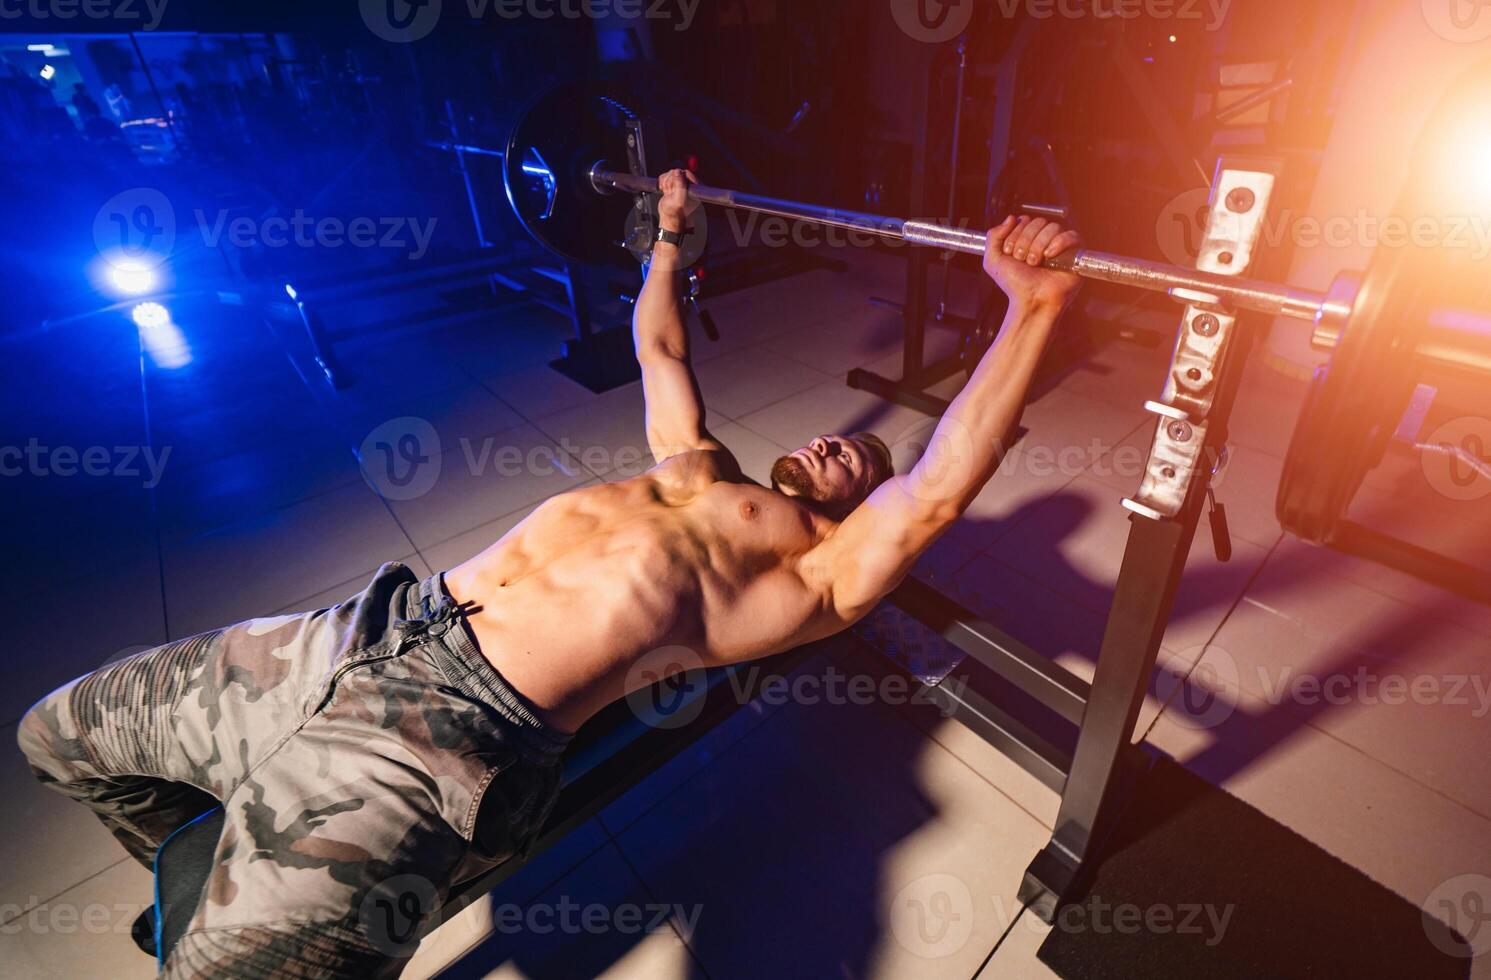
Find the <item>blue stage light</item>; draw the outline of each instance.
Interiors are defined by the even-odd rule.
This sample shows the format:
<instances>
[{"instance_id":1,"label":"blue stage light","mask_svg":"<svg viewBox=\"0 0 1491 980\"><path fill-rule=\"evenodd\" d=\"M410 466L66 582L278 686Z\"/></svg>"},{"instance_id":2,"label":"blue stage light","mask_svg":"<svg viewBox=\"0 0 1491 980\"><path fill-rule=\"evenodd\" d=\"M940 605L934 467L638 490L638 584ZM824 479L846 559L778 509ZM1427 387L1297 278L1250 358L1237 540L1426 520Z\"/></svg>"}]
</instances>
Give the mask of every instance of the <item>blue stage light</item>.
<instances>
[{"instance_id":1,"label":"blue stage light","mask_svg":"<svg viewBox=\"0 0 1491 980\"><path fill-rule=\"evenodd\" d=\"M152 291L160 280L154 267L143 261L131 259L121 259L110 262L107 275L110 283L118 290L128 295L140 295Z\"/></svg>"},{"instance_id":2,"label":"blue stage light","mask_svg":"<svg viewBox=\"0 0 1491 980\"><path fill-rule=\"evenodd\" d=\"M185 336L173 321L167 308L157 302L147 301L137 304L131 311L131 319L138 328L142 346L146 353L157 366L167 369L181 368L191 363L192 354Z\"/></svg>"},{"instance_id":3,"label":"blue stage light","mask_svg":"<svg viewBox=\"0 0 1491 980\"><path fill-rule=\"evenodd\" d=\"M170 315L166 308L159 303L147 301L136 305L131 312L131 316L136 326L144 330L158 329L170 323Z\"/></svg>"}]
</instances>

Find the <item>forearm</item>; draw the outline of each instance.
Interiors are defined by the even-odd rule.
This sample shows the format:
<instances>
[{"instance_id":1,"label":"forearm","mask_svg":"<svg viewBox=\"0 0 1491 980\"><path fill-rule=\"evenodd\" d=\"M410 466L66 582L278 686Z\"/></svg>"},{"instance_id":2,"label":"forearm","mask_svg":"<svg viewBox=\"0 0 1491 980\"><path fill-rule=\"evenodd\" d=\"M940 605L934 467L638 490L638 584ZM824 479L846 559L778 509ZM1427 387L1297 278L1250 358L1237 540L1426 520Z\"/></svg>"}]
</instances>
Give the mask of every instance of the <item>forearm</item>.
<instances>
[{"instance_id":1,"label":"forearm","mask_svg":"<svg viewBox=\"0 0 1491 980\"><path fill-rule=\"evenodd\" d=\"M1069 273L1043 269L1041 259L1079 245L1080 237L1038 218L1028 221L1008 217L989 232L983 268L1012 301L997 338L940 421L924 454L907 475L887 480L799 565L803 576L817 592L830 597L825 614L833 622L847 624L864 615L908 573L916 559L959 518L994 473L1009 448L1009 438L1021 416L1032 380L1058 320L1075 296L1082 280Z\"/></svg>"},{"instance_id":2,"label":"forearm","mask_svg":"<svg viewBox=\"0 0 1491 980\"><path fill-rule=\"evenodd\" d=\"M1010 436L1018 424L1035 372L1063 309L1059 306L1012 305L994 342L943 417L925 454L909 475L914 493L921 499L960 515L997 469L1009 448Z\"/></svg>"},{"instance_id":3,"label":"forearm","mask_svg":"<svg viewBox=\"0 0 1491 980\"><path fill-rule=\"evenodd\" d=\"M676 272L680 267L679 249L671 244L659 241L655 246L643 287L635 304L633 324L635 348L639 358L658 353L681 359L688 359L688 335L680 307Z\"/></svg>"}]
</instances>

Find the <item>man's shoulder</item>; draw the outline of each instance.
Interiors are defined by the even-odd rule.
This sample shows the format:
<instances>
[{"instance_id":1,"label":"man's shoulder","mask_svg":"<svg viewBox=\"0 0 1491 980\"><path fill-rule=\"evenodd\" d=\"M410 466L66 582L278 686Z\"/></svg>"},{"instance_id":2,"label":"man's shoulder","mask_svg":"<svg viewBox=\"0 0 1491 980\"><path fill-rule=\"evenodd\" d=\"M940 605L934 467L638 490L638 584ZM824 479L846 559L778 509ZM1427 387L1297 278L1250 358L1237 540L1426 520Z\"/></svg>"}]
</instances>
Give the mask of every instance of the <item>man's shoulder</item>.
<instances>
[{"instance_id":1,"label":"man's shoulder","mask_svg":"<svg viewBox=\"0 0 1491 980\"><path fill-rule=\"evenodd\" d=\"M660 482L682 489L686 488L698 490L719 482L753 484L742 472L738 462L732 453L722 446L687 450L673 455L652 468L647 474Z\"/></svg>"}]
</instances>

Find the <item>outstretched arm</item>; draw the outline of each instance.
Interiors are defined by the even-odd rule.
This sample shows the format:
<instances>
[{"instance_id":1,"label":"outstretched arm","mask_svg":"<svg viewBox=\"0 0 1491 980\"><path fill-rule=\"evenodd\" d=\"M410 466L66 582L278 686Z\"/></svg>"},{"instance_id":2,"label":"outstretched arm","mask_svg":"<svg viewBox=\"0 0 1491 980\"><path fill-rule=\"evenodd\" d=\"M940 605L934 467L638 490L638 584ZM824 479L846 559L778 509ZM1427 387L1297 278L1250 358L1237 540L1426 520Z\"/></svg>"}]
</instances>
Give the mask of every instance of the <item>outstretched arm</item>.
<instances>
[{"instance_id":1,"label":"outstretched arm","mask_svg":"<svg viewBox=\"0 0 1491 980\"><path fill-rule=\"evenodd\" d=\"M659 241L655 246L644 284L635 305L633 326L636 355L641 367L646 410L646 426L649 448L657 462L686 451L723 448L705 429L702 397L691 366L688 334L680 306L675 273L681 271L678 246ZM672 170L658 178L663 194L658 210L663 230L684 233L689 215L698 204L687 201L687 186L694 176L686 171Z\"/></svg>"},{"instance_id":2,"label":"outstretched arm","mask_svg":"<svg viewBox=\"0 0 1491 980\"><path fill-rule=\"evenodd\" d=\"M828 597L823 614L846 625L859 619L904 578L919 555L958 519L998 468L1022 412L1030 384L1057 321L1081 285L1076 275L1040 268L1040 262L1080 243L1078 235L1044 219L1008 219L990 232L983 266L1010 299L1009 309L996 340L942 418L924 454L910 472L885 482L803 561L802 574Z\"/></svg>"}]
</instances>

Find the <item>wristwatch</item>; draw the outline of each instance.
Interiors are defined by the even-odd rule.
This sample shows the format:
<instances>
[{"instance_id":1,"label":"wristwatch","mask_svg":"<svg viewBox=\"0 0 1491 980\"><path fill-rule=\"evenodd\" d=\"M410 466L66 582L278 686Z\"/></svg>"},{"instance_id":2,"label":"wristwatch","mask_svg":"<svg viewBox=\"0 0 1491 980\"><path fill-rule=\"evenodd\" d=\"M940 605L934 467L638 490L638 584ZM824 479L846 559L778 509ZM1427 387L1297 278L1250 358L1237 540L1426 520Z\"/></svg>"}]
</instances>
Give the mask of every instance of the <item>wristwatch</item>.
<instances>
[{"instance_id":1,"label":"wristwatch","mask_svg":"<svg viewBox=\"0 0 1491 980\"><path fill-rule=\"evenodd\" d=\"M676 247L681 247L685 235L688 231L680 232L669 231L660 227L655 237L655 242L664 242L672 245Z\"/></svg>"}]
</instances>

